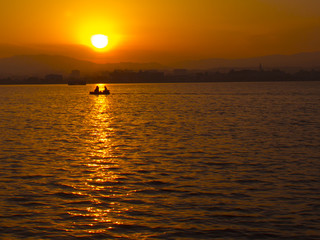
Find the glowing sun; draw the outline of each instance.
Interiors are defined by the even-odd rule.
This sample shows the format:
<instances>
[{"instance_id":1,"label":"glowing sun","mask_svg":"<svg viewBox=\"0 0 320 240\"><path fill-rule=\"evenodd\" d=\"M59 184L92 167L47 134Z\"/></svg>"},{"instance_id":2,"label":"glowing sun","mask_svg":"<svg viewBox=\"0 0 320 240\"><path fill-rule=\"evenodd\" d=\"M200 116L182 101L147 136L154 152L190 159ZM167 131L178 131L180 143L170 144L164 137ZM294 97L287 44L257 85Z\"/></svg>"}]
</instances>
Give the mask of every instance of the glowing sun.
<instances>
[{"instance_id":1,"label":"glowing sun","mask_svg":"<svg viewBox=\"0 0 320 240\"><path fill-rule=\"evenodd\" d=\"M91 37L91 42L93 46L99 49L105 48L108 44L108 37L102 34L96 34Z\"/></svg>"}]
</instances>

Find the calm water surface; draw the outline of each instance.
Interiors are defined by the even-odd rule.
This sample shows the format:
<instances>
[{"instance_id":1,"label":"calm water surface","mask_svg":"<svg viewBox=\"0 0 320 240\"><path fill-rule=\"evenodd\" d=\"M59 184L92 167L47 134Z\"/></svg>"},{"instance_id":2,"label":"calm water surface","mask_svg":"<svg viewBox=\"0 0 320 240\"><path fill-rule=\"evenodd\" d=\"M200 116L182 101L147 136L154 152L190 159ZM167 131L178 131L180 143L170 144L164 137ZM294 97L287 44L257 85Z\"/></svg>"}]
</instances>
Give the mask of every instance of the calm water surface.
<instances>
[{"instance_id":1,"label":"calm water surface","mask_svg":"<svg viewBox=\"0 0 320 240\"><path fill-rule=\"evenodd\" d=\"M112 94L108 96L93 96L88 94L95 86L40 85L0 86L0 239L320 239L320 82L280 82L274 83L128 84L108 85Z\"/></svg>"}]
</instances>

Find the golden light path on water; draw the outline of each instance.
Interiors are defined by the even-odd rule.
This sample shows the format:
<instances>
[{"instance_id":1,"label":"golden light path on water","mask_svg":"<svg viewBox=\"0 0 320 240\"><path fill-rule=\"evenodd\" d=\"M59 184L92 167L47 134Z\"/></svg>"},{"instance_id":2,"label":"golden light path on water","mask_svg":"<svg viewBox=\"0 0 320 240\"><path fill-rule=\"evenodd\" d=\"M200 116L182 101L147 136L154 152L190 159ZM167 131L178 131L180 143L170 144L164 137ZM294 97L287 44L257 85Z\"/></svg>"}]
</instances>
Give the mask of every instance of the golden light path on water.
<instances>
[{"instance_id":1,"label":"golden light path on water","mask_svg":"<svg viewBox=\"0 0 320 240\"><path fill-rule=\"evenodd\" d=\"M68 212L72 217L88 217L88 222L84 224L89 226L84 231L90 234L96 234L103 233L113 228L112 226L124 224L124 222L115 216L123 214L130 209L122 205L117 201L112 201L112 199L124 198L130 195L130 192L123 191L115 189L114 185L120 184L118 179L122 177L117 173L118 169L126 169L124 160L123 162L113 153L112 148L115 146L114 137L115 132L111 125L112 118L109 114L111 106L108 96L93 96L93 105L89 115L86 118L86 124L90 130L90 136L87 140L87 161L84 167L88 170L89 176L82 179L84 185L80 192L74 192L74 194L82 194L89 195L93 206L85 206L75 212ZM100 225L106 223L106 227L98 227L95 230L95 225ZM106 203L100 199L111 199L108 203L106 208ZM77 222L74 222L72 228L77 228ZM100 90L105 86L99 83ZM65 229L69 231L72 229Z\"/></svg>"}]
</instances>

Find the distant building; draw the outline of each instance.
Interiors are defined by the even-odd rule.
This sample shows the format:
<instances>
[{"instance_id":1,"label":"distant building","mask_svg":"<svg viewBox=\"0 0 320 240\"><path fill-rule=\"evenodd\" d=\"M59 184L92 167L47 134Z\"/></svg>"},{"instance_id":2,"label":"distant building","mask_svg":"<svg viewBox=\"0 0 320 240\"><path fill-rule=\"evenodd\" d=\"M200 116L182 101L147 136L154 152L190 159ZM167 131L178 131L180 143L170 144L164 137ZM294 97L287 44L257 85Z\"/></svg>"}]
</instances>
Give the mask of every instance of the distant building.
<instances>
[{"instance_id":1,"label":"distant building","mask_svg":"<svg viewBox=\"0 0 320 240\"><path fill-rule=\"evenodd\" d=\"M124 82L128 83L133 82L162 82L164 78L164 74L165 73L154 70L149 70L145 71L139 70L141 71L137 72L130 70L114 70L114 71L110 73L110 81L113 82Z\"/></svg>"},{"instance_id":2,"label":"distant building","mask_svg":"<svg viewBox=\"0 0 320 240\"><path fill-rule=\"evenodd\" d=\"M175 75L186 75L188 72L188 70L186 69L174 69L173 72Z\"/></svg>"},{"instance_id":3,"label":"distant building","mask_svg":"<svg viewBox=\"0 0 320 240\"><path fill-rule=\"evenodd\" d=\"M40 78L36 77L28 77L25 82L28 84L38 84L42 83Z\"/></svg>"},{"instance_id":4,"label":"distant building","mask_svg":"<svg viewBox=\"0 0 320 240\"><path fill-rule=\"evenodd\" d=\"M70 78L75 79L79 79L80 77L80 70L72 70L71 75L70 73Z\"/></svg>"},{"instance_id":5,"label":"distant building","mask_svg":"<svg viewBox=\"0 0 320 240\"><path fill-rule=\"evenodd\" d=\"M80 78L80 70L72 70L72 71L69 78L68 83L68 85L86 85L86 81L85 80Z\"/></svg>"},{"instance_id":6,"label":"distant building","mask_svg":"<svg viewBox=\"0 0 320 240\"><path fill-rule=\"evenodd\" d=\"M63 83L63 76L58 74L50 74L46 75L44 81L45 79L45 83Z\"/></svg>"},{"instance_id":7,"label":"distant building","mask_svg":"<svg viewBox=\"0 0 320 240\"><path fill-rule=\"evenodd\" d=\"M263 68L261 62L259 65L259 71L262 72L263 72Z\"/></svg>"}]
</instances>

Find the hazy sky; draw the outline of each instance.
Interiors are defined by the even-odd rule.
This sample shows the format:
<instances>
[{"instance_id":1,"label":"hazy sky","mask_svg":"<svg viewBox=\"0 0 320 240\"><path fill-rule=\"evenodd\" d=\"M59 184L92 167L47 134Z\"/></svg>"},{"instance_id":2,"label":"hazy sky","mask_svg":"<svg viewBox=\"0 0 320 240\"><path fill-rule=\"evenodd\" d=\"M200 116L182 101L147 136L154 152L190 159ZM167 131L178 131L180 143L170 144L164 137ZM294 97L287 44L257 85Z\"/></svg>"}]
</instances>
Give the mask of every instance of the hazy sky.
<instances>
[{"instance_id":1,"label":"hazy sky","mask_svg":"<svg viewBox=\"0 0 320 240\"><path fill-rule=\"evenodd\" d=\"M289 54L307 51L320 51L320 0L195 0L134 0L89 0L57 0L53 1L33 0L12 0L0 2L1 9L0 22L1 29L0 38L0 57L18 54L44 53L65 55L78 58L109 62L130 61L146 61L169 62L187 59L218 58L237 58L276 54ZM101 32L109 37L109 44L105 52L95 52L90 43L90 36Z\"/></svg>"}]
</instances>

